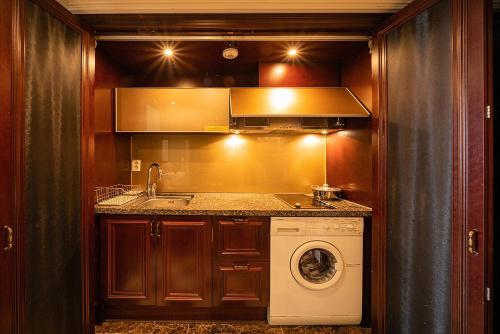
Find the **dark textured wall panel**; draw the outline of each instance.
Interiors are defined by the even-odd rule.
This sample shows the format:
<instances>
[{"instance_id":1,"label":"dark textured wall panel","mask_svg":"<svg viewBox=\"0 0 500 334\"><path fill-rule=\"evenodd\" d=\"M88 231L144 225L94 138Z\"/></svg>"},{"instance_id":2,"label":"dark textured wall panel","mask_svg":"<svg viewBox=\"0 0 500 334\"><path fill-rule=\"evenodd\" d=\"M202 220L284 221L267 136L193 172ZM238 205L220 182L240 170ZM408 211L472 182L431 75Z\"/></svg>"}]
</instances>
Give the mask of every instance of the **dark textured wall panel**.
<instances>
[{"instance_id":1,"label":"dark textured wall panel","mask_svg":"<svg viewBox=\"0 0 500 334\"><path fill-rule=\"evenodd\" d=\"M80 138L81 40L81 36L36 5L28 2L26 42L25 121L25 174L26 292L26 332L35 334L82 333L81 240L80 164Z\"/></svg>"},{"instance_id":2,"label":"dark textured wall panel","mask_svg":"<svg viewBox=\"0 0 500 334\"><path fill-rule=\"evenodd\" d=\"M438 3L397 29L388 34L387 56L388 60L388 206L387 319L388 333L449 333L451 314L451 262L452 128L452 85L451 72L452 56L451 5L449 0Z\"/></svg>"}]
</instances>

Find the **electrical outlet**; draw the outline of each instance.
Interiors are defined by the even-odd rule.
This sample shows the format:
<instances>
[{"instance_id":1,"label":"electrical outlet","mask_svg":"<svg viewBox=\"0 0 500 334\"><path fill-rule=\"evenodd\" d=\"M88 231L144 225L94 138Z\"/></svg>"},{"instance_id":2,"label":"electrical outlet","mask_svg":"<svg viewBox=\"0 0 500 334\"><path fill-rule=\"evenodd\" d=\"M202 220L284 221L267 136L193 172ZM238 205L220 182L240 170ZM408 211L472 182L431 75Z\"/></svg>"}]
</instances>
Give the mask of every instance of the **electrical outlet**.
<instances>
[{"instance_id":1,"label":"electrical outlet","mask_svg":"<svg viewBox=\"0 0 500 334\"><path fill-rule=\"evenodd\" d=\"M131 170L134 171L141 171L141 160L132 160L132 165Z\"/></svg>"}]
</instances>

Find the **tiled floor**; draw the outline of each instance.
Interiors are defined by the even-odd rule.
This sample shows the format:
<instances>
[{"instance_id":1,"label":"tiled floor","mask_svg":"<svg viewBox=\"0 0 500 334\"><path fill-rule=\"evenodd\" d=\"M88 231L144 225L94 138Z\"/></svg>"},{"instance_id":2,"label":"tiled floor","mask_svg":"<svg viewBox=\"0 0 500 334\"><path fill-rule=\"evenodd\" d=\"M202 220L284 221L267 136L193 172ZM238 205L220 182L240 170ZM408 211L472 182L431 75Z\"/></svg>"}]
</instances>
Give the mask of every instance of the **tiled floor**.
<instances>
[{"instance_id":1,"label":"tiled floor","mask_svg":"<svg viewBox=\"0 0 500 334\"><path fill-rule=\"evenodd\" d=\"M96 333L117 334L127 333L132 334L171 334L178 333L201 334L257 334L261 333L268 334L287 334L285 333L301 334L370 334L370 329L352 326L270 326L263 322L145 322L123 321L108 321L100 326L96 326Z\"/></svg>"}]
</instances>

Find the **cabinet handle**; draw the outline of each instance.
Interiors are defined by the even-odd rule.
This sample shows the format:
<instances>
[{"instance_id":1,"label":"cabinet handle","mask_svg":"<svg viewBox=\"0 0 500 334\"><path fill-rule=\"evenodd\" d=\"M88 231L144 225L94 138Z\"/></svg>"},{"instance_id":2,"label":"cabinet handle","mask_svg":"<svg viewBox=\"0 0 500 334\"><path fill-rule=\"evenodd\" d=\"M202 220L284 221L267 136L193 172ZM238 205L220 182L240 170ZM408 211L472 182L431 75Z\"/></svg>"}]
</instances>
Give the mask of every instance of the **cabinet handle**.
<instances>
[{"instance_id":1,"label":"cabinet handle","mask_svg":"<svg viewBox=\"0 0 500 334\"><path fill-rule=\"evenodd\" d=\"M249 219L247 218L233 218L233 222L236 224L245 224L249 223Z\"/></svg>"},{"instance_id":2,"label":"cabinet handle","mask_svg":"<svg viewBox=\"0 0 500 334\"><path fill-rule=\"evenodd\" d=\"M153 230L154 228L155 220L151 220L150 223L150 236L154 238L155 236L155 234Z\"/></svg>"},{"instance_id":3,"label":"cabinet handle","mask_svg":"<svg viewBox=\"0 0 500 334\"><path fill-rule=\"evenodd\" d=\"M160 221L157 221L156 224L156 237L159 238L160 238Z\"/></svg>"},{"instance_id":4,"label":"cabinet handle","mask_svg":"<svg viewBox=\"0 0 500 334\"><path fill-rule=\"evenodd\" d=\"M3 249L4 251L8 251L12 249L13 247L13 229L8 226L4 226L3 228L6 233L7 247L6 245Z\"/></svg>"},{"instance_id":5,"label":"cabinet handle","mask_svg":"<svg viewBox=\"0 0 500 334\"><path fill-rule=\"evenodd\" d=\"M244 264L241 264L233 263L233 269L239 271L248 271L250 266L249 265L248 263Z\"/></svg>"}]
</instances>

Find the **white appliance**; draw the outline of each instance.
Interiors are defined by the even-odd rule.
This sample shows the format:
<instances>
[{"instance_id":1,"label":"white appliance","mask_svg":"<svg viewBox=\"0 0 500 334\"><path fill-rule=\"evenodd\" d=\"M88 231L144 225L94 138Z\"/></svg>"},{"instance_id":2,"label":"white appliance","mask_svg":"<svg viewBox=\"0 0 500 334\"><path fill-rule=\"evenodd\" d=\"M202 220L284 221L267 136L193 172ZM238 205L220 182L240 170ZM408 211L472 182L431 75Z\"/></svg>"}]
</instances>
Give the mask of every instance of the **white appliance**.
<instances>
[{"instance_id":1,"label":"white appliance","mask_svg":"<svg viewBox=\"0 0 500 334\"><path fill-rule=\"evenodd\" d=\"M363 246L363 218L345 217L272 217L271 223L270 286L270 303L268 309L268 322L272 325L315 325L360 324L362 312L362 268Z\"/></svg>"}]
</instances>

